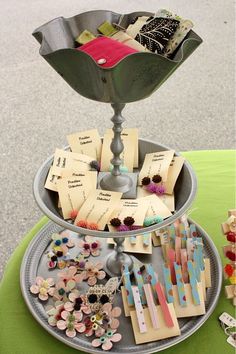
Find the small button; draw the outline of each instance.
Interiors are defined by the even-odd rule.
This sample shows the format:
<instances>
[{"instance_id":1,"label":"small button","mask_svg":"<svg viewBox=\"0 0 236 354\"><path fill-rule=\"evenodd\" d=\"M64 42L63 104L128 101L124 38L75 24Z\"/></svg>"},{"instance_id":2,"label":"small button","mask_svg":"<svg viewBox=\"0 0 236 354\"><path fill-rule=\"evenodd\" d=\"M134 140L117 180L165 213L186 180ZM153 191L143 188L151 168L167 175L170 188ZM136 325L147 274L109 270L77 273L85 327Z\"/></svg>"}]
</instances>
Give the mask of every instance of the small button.
<instances>
[{"instance_id":1,"label":"small button","mask_svg":"<svg viewBox=\"0 0 236 354\"><path fill-rule=\"evenodd\" d=\"M105 58L101 58L97 60L97 62L100 66L101 65L106 63L106 59Z\"/></svg>"}]
</instances>

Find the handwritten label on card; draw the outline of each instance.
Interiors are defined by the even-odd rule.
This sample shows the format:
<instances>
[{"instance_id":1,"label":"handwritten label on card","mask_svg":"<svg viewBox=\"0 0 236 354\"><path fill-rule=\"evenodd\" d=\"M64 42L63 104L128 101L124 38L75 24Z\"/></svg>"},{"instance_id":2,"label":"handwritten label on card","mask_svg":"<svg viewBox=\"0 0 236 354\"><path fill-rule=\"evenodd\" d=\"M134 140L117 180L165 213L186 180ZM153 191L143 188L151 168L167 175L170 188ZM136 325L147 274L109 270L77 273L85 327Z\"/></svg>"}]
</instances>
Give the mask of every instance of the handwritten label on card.
<instances>
[{"instance_id":1,"label":"handwritten label on card","mask_svg":"<svg viewBox=\"0 0 236 354\"><path fill-rule=\"evenodd\" d=\"M73 209L79 209L84 202L90 191L96 189L96 181L93 177L93 172L88 171L82 176L74 176L62 178L57 181L57 186L59 197L60 202L62 210L63 216L66 219L70 218L70 214ZM73 197L74 202L75 203L71 202ZM72 204L76 203L76 207Z\"/></svg>"},{"instance_id":2,"label":"handwritten label on card","mask_svg":"<svg viewBox=\"0 0 236 354\"><path fill-rule=\"evenodd\" d=\"M167 181L168 171L170 165L174 155L174 151L172 150L168 150L170 151L163 151L152 153L146 154L143 164L142 168L139 174L139 185L141 185L141 182L143 178L149 176L151 179L154 175L158 174L162 177L162 181L165 182Z\"/></svg>"},{"instance_id":3,"label":"handwritten label on card","mask_svg":"<svg viewBox=\"0 0 236 354\"><path fill-rule=\"evenodd\" d=\"M132 141L132 139L124 138L126 139L122 139L124 147L124 149L120 156L123 162L122 161L122 166L126 167L128 170L128 172L133 172L134 162L134 157L135 147ZM103 141L101 159L101 171L109 171L112 166L112 165L110 161L113 157L110 147L112 140L112 136L108 134L107 133L104 137Z\"/></svg>"},{"instance_id":4,"label":"handwritten label on card","mask_svg":"<svg viewBox=\"0 0 236 354\"><path fill-rule=\"evenodd\" d=\"M91 192L90 192L88 197L85 202L82 206L76 219L75 224L80 220L84 220L90 223L94 223L98 225L98 230L104 230L105 227L112 213L117 206L122 196L122 193L108 191L96 190Z\"/></svg>"},{"instance_id":5,"label":"handwritten label on card","mask_svg":"<svg viewBox=\"0 0 236 354\"><path fill-rule=\"evenodd\" d=\"M125 217L130 216L134 218L134 225L141 226L143 225L144 219L149 206L150 202L148 199L144 200L146 198L141 198L139 199L134 199L136 200L128 199L122 199L116 208L111 215L111 219L114 218L119 218L122 222Z\"/></svg>"},{"instance_id":6,"label":"handwritten label on card","mask_svg":"<svg viewBox=\"0 0 236 354\"><path fill-rule=\"evenodd\" d=\"M94 160L92 157L85 155L71 152L60 149L56 149L54 156L53 167L57 167L61 169L69 169L81 171L86 171L90 170L90 162Z\"/></svg>"},{"instance_id":7,"label":"handwritten label on card","mask_svg":"<svg viewBox=\"0 0 236 354\"><path fill-rule=\"evenodd\" d=\"M121 133L121 137L123 140L126 139L132 140L132 142L135 148L134 151L134 168L135 168L139 167L138 148L138 129L136 128L124 128ZM114 134L112 129L107 129L105 134L107 134L113 137L113 133Z\"/></svg>"},{"instance_id":8,"label":"handwritten label on card","mask_svg":"<svg viewBox=\"0 0 236 354\"><path fill-rule=\"evenodd\" d=\"M69 144L72 151L73 152L87 155L92 157L96 160L100 160L102 144L101 139L97 130L98 129L92 129L94 130L90 130L76 133L66 136Z\"/></svg>"},{"instance_id":9,"label":"handwritten label on card","mask_svg":"<svg viewBox=\"0 0 236 354\"><path fill-rule=\"evenodd\" d=\"M166 193L168 194L172 194L174 189L175 184L183 166L185 159L181 156L175 156L172 160L168 170L168 173L166 182L164 184L166 188Z\"/></svg>"}]
</instances>

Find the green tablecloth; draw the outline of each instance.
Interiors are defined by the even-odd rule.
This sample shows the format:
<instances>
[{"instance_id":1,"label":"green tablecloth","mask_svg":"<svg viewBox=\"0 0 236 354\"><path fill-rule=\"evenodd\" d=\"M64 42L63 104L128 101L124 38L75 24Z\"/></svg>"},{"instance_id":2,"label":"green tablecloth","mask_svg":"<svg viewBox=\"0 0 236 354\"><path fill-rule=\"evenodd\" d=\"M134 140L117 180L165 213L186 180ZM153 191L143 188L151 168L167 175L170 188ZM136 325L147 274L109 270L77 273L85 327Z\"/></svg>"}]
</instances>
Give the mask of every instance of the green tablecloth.
<instances>
[{"instance_id":1,"label":"green tablecloth","mask_svg":"<svg viewBox=\"0 0 236 354\"><path fill-rule=\"evenodd\" d=\"M30 241L41 227L48 221L45 216L25 237L12 256L6 268L4 276L0 286L0 354L65 354L78 354L78 351L66 346L47 333L35 320L30 313L23 300L20 289L19 274L22 257ZM226 220L228 209L234 208L235 196L234 192L235 188L235 151L203 151L187 152L183 154L193 166L196 172L198 180L198 194L192 209L197 208L192 212L191 217L197 222L207 231L214 241L222 257L222 246L226 243L224 238L221 233L220 224ZM233 315L234 309L231 301L226 299L224 295L224 291L222 288L222 293L217 306L214 312L204 325L194 334L184 341L173 347L165 350L165 354L190 354L194 353L209 354L210 352L216 354L222 354L233 353L233 347L226 343L226 336L221 328L217 319L221 313L225 311Z\"/></svg>"}]
</instances>

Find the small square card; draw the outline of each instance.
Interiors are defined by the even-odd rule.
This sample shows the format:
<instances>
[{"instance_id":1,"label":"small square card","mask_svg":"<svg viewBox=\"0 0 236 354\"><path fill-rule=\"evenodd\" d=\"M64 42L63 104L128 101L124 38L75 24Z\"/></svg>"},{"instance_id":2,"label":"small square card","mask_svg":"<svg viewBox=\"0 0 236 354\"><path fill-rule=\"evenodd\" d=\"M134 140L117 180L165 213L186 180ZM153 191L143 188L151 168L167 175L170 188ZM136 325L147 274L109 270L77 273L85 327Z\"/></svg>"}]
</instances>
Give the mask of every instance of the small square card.
<instances>
[{"instance_id":1,"label":"small square card","mask_svg":"<svg viewBox=\"0 0 236 354\"><path fill-rule=\"evenodd\" d=\"M89 222L87 223L92 223L97 224L99 230L103 230L110 219L111 214L117 206L122 196L122 193L115 192L103 190L96 190L90 192L88 197L80 209L76 219L75 224L79 221L83 220Z\"/></svg>"},{"instance_id":2,"label":"small square card","mask_svg":"<svg viewBox=\"0 0 236 354\"><path fill-rule=\"evenodd\" d=\"M139 185L141 185L142 180L144 177L148 177L152 178L154 175L158 174L162 177L162 181L165 182L167 181L168 171L170 165L174 155L174 150L169 150L167 151L163 151L152 153L146 154L143 164L142 168L139 174Z\"/></svg>"},{"instance_id":3,"label":"small square card","mask_svg":"<svg viewBox=\"0 0 236 354\"><path fill-rule=\"evenodd\" d=\"M128 170L128 172L133 172L134 162L135 146L133 143L133 139L125 138L121 137L124 145L124 149L120 156L123 162L122 161L122 166L125 166ZM111 141L112 143L113 136L109 134L105 134L104 136L102 148L101 161L101 171L105 171L105 172L109 171L113 167L110 161L112 159L113 155L110 149Z\"/></svg>"},{"instance_id":4,"label":"small square card","mask_svg":"<svg viewBox=\"0 0 236 354\"><path fill-rule=\"evenodd\" d=\"M138 144L138 129L136 128L124 128L121 133L121 136L123 140L126 139L132 140L132 142L135 148L134 151L134 168L138 168L139 166L139 160L138 151L139 153ZM105 134L110 135L112 138L114 134L112 129L107 129Z\"/></svg>"},{"instance_id":5,"label":"small square card","mask_svg":"<svg viewBox=\"0 0 236 354\"><path fill-rule=\"evenodd\" d=\"M63 177L57 181L57 186L59 197L61 207L64 219L70 218L71 210L79 210L91 190L96 190L96 172L92 171L87 171L83 173L78 173L69 177Z\"/></svg>"},{"instance_id":6,"label":"small square card","mask_svg":"<svg viewBox=\"0 0 236 354\"><path fill-rule=\"evenodd\" d=\"M90 130L76 133L68 135L67 138L69 144L72 151L73 152L87 155L93 157L95 160L100 161L102 144L101 139L97 130L98 129L92 129L94 130Z\"/></svg>"}]
</instances>

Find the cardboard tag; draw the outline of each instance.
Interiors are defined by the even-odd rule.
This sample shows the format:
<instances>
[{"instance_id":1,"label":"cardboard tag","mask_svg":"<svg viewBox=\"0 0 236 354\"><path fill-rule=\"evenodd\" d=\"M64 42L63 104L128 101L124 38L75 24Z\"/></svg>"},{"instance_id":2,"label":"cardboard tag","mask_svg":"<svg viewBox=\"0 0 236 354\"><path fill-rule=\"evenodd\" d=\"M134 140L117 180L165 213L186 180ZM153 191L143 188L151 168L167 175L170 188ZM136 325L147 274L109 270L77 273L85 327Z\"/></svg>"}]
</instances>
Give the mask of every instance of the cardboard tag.
<instances>
[{"instance_id":1,"label":"cardboard tag","mask_svg":"<svg viewBox=\"0 0 236 354\"><path fill-rule=\"evenodd\" d=\"M86 155L81 154L63 150L61 149L56 149L55 152L54 156L53 167L57 167L61 169L69 169L81 171L86 171L90 170L90 162L94 160L94 158Z\"/></svg>"},{"instance_id":2,"label":"cardboard tag","mask_svg":"<svg viewBox=\"0 0 236 354\"><path fill-rule=\"evenodd\" d=\"M123 143L124 145L124 149L122 153L121 152L120 157L122 160L122 166L125 166L128 170L128 172L133 172L134 162L134 157L135 147L133 143L133 140L128 138L122 138ZM113 167L110 161L113 157L113 153L111 151L110 146L113 138L110 134L105 134L104 136L102 148L101 161L101 171L108 171Z\"/></svg>"},{"instance_id":3,"label":"cardboard tag","mask_svg":"<svg viewBox=\"0 0 236 354\"><path fill-rule=\"evenodd\" d=\"M60 173L61 169L57 167L52 167L54 166L50 167L46 181L44 187L49 190L57 192L57 182L60 177Z\"/></svg>"},{"instance_id":4,"label":"cardboard tag","mask_svg":"<svg viewBox=\"0 0 236 354\"><path fill-rule=\"evenodd\" d=\"M164 184L166 188L166 193L168 194L172 194L174 189L175 184L183 166L185 160L186 159L181 156L175 156L172 160L168 170L168 173L166 182L164 182Z\"/></svg>"},{"instance_id":5,"label":"cardboard tag","mask_svg":"<svg viewBox=\"0 0 236 354\"><path fill-rule=\"evenodd\" d=\"M72 151L73 152L87 155L92 157L96 160L99 161L101 156L101 151L102 145L101 138L96 128L92 130L89 130L81 132L78 132L67 136L67 139L69 144Z\"/></svg>"},{"instance_id":6,"label":"cardboard tag","mask_svg":"<svg viewBox=\"0 0 236 354\"><path fill-rule=\"evenodd\" d=\"M82 206L76 219L75 224L80 220L84 220L88 222L97 224L99 230L104 230L105 227L112 213L117 206L122 196L122 193L115 192L109 191L95 190L90 192L88 197L85 202Z\"/></svg>"},{"instance_id":7,"label":"cardboard tag","mask_svg":"<svg viewBox=\"0 0 236 354\"><path fill-rule=\"evenodd\" d=\"M146 154L143 164L142 168L139 174L139 179L138 181L140 186L143 178L148 176L148 177L152 178L154 175L158 174L162 177L162 181L165 182L167 181L168 171L170 165L174 155L174 150L170 150L166 151L162 151L153 153Z\"/></svg>"},{"instance_id":8,"label":"cardboard tag","mask_svg":"<svg viewBox=\"0 0 236 354\"><path fill-rule=\"evenodd\" d=\"M123 142L127 137L127 139L132 140L132 142L134 146L134 168L138 168L139 166L139 156L138 137L138 129L136 128L124 128L121 133L121 135ZM114 134L112 129L107 129L105 134L107 134L113 137L113 133Z\"/></svg>"},{"instance_id":9,"label":"cardboard tag","mask_svg":"<svg viewBox=\"0 0 236 354\"><path fill-rule=\"evenodd\" d=\"M153 216L158 215L164 218L167 218L171 216L172 215L170 211L167 207L161 200L157 195L153 194L150 195L146 197L140 198L138 199L142 201L140 202L148 202L149 204L149 206L147 211L146 216Z\"/></svg>"},{"instance_id":10,"label":"cardboard tag","mask_svg":"<svg viewBox=\"0 0 236 354\"><path fill-rule=\"evenodd\" d=\"M62 178L57 181L57 186L63 217L66 219L70 218L70 214L73 209L79 210L82 205L86 199L90 191L96 189L96 180L92 177L95 173L88 171L82 176L74 176ZM75 203L71 202L73 197L74 202Z\"/></svg>"},{"instance_id":11,"label":"cardboard tag","mask_svg":"<svg viewBox=\"0 0 236 354\"><path fill-rule=\"evenodd\" d=\"M122 199L114 211L112 212L110 220L113 218L119 218L123 223L123 219L128 216L133 217L135 221L134 224L135 225L139 226L143 226L144 219L146 214L149 207L150 202L149 200L144 198L139 198L141 199L134 199L136 200L128 199ZM110 224L109 227L110 229Z\"/></svg>"},{"instance_id":12,"label":"cardboard tag","mask_svg":"<svg viewBox=\"0 0 236 354\"><path fill-rule=\"evenodd\" d=\"M166 205L169 210L169 211L174 212L175 210L175 201L174 194L164 194L157 197ZM137 198L145 197L148 196L153 195L153 194L147 191L147 190L140 186L138 186L137 189Z\"/></svg>"}]
</instances>

